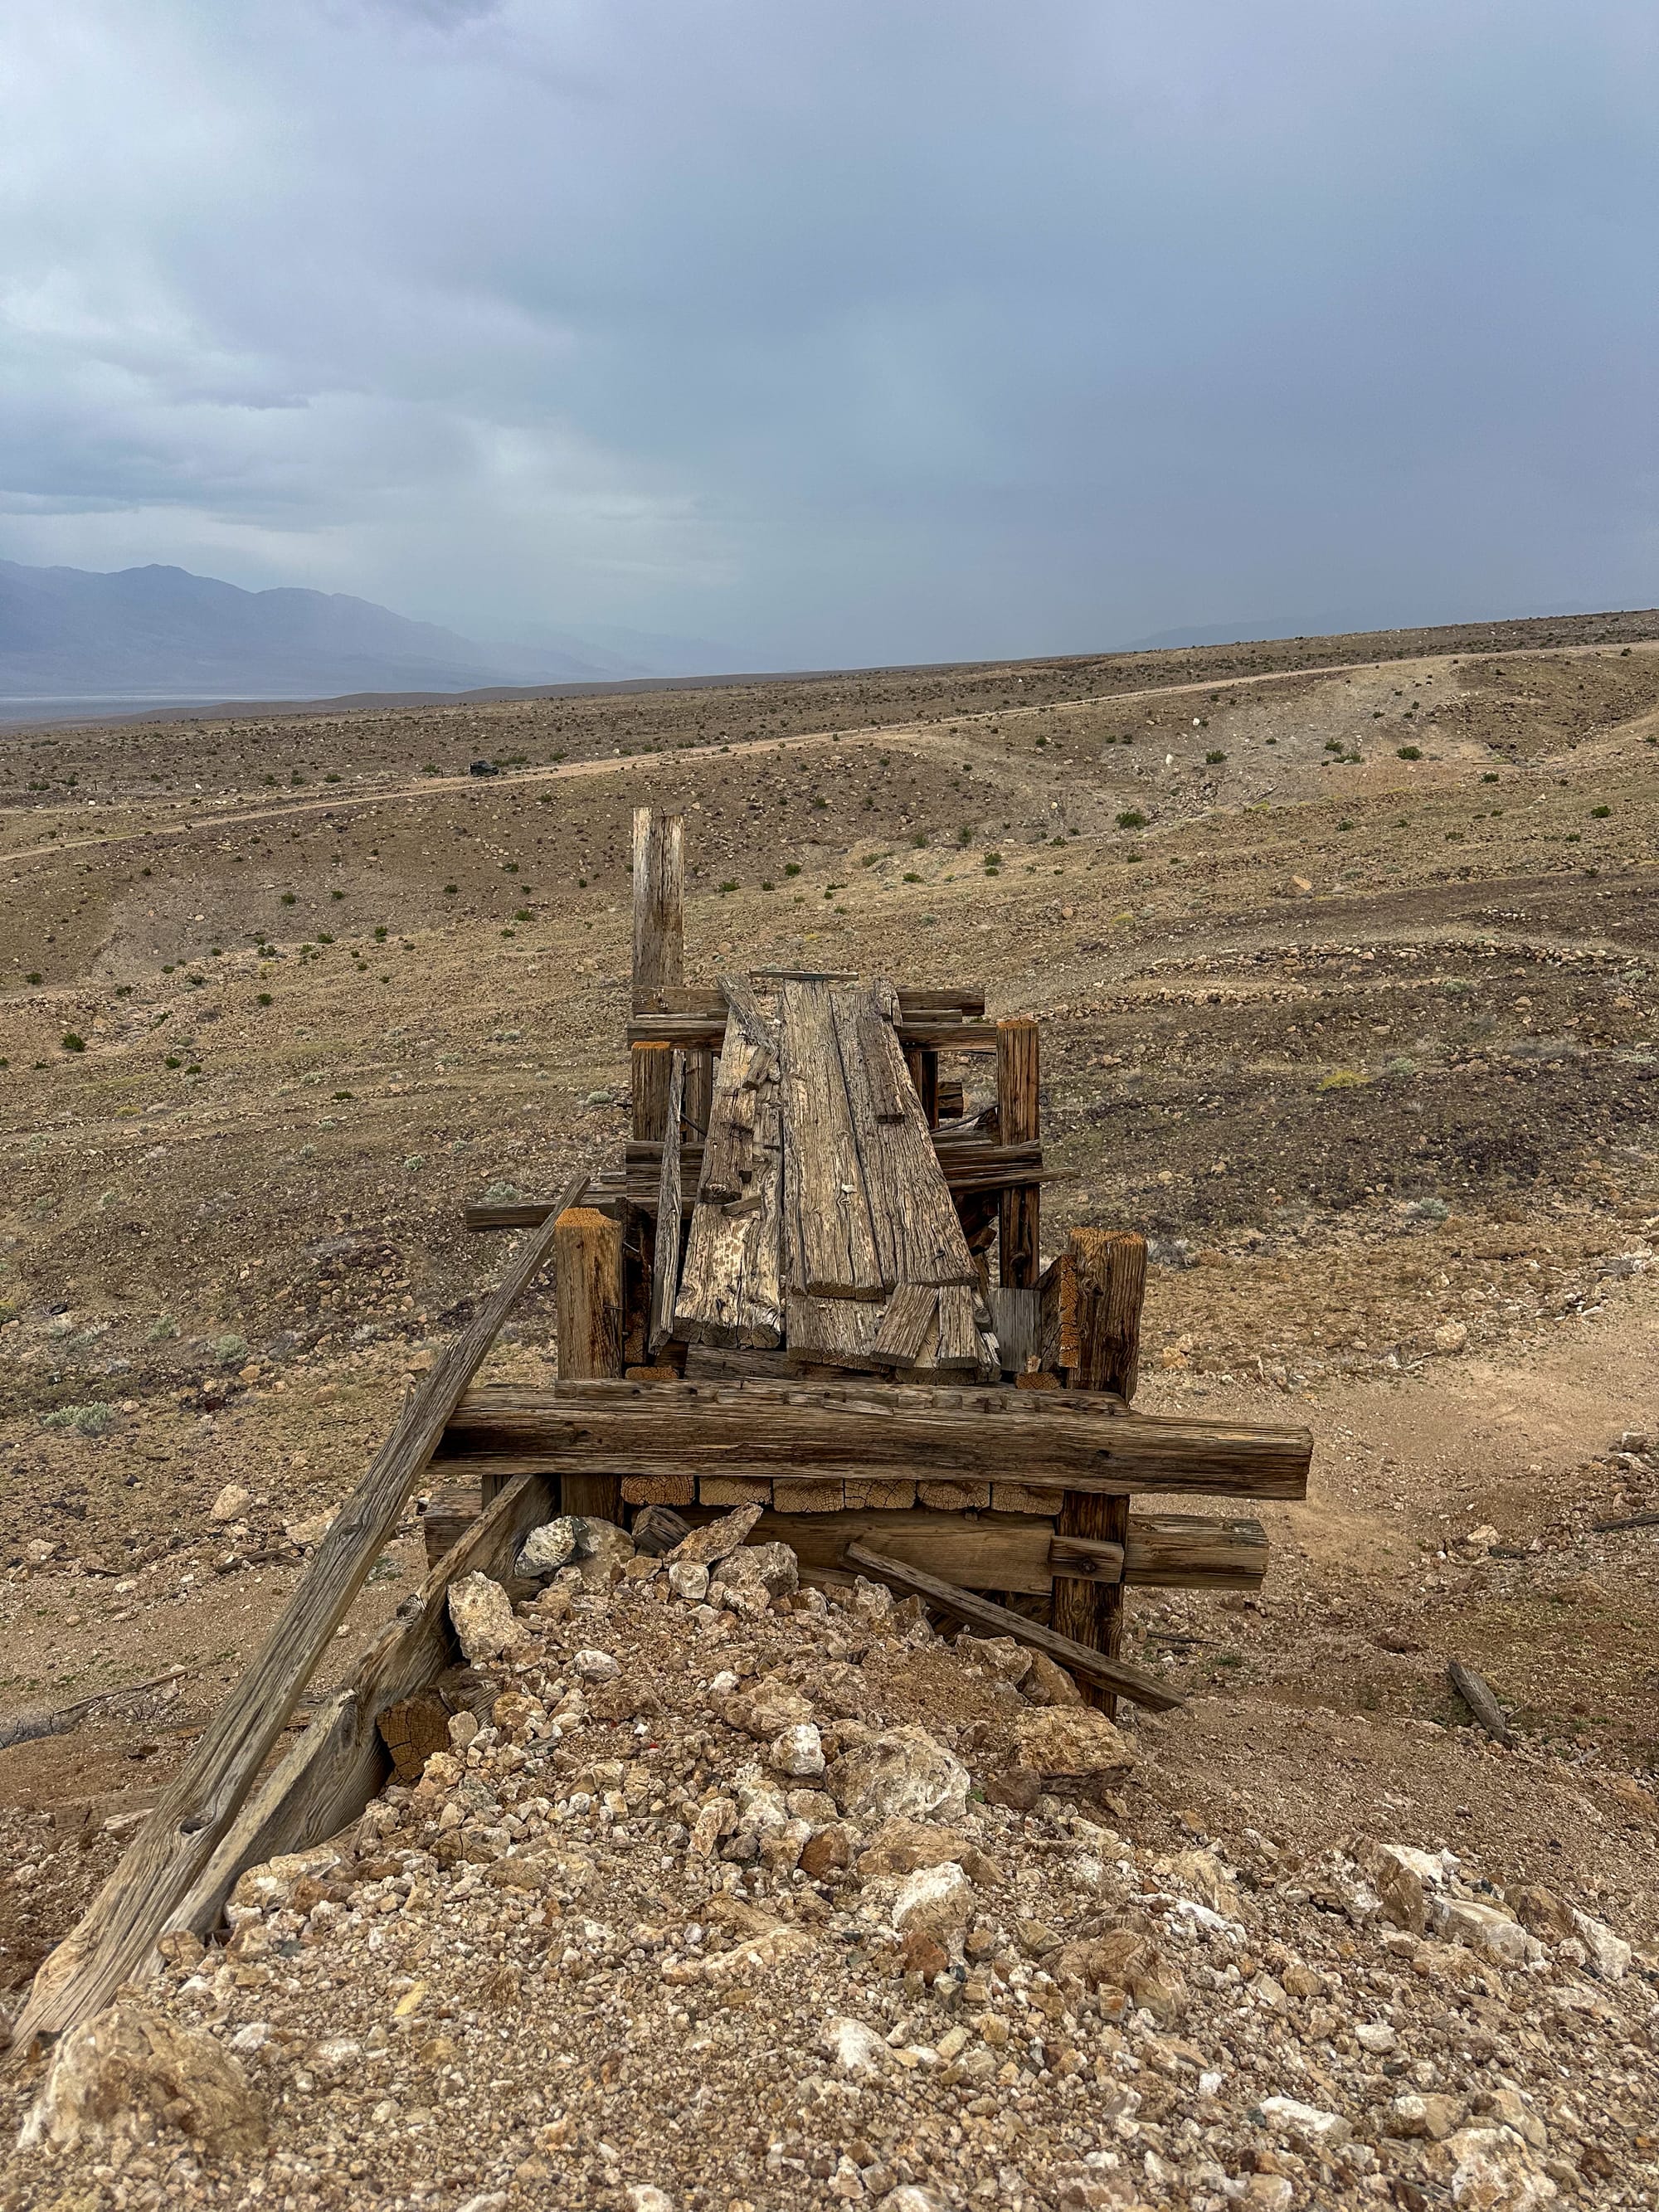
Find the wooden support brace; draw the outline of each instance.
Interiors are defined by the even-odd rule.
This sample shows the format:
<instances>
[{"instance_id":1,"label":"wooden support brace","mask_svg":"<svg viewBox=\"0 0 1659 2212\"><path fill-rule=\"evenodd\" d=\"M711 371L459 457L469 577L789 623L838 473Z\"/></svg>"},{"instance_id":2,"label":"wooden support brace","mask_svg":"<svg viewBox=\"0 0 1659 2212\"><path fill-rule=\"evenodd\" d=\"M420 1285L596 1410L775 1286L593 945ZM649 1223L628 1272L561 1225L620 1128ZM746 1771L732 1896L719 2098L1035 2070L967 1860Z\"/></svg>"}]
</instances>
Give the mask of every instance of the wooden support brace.
<instances>
[{"instance_id":1,"label":"wooden support brace","mask_svg":"<svg viewBox=\"0 0 1659 2212\"><path fill-rule=\"evenodd\" d=\"M1155 1711L1170 1710L1183 1702L1177 1695L1142 1671L1037 1623L1025 1616L859 1542L848 1542L845 1555L848 1564L919 1595L945 1612L993 1635L1006 1635L1044 1654L1105 1694L1121 1693Z\"/></svg>"}]
</instances>

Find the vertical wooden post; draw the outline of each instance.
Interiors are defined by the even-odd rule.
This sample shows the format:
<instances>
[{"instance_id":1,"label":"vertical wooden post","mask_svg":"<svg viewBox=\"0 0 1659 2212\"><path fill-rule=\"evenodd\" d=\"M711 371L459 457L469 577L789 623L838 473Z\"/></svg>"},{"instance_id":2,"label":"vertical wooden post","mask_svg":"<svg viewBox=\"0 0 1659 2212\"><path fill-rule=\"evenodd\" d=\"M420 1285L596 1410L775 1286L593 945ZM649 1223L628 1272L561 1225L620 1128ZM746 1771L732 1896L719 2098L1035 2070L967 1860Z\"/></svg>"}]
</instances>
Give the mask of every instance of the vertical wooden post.
<instances>
[{"instance_id":1,"label":"vertical wooden post","mask_svg":"<svg viewBox=\"0 0 1659 2212\"><path fill-rule=\"evenodd\" d=\"M674 1054L668 1044L635 1044L630 1054L634 1137L640 1141L661 1142L665 1133L672 1063Z\"/></svg>"},{"instance_id":2,"label":"vertical wooden post","mask_svg":"<svg viewBox=\"0 0 1659 2212\"><path fill-rule=\"evenodd\" d=\"M633 990L635 1005L639 1007L643 994L684 981L684 816L636 807L633 818Z\"/></svg>"},{"instance_id":3,"label":"vertical wooden post","mask_svg":"<svg viewBox=\"0 0 1659 2212\"><path fill-rule=\"evenodd\" d=\"M663 988L679 986L684 981L684 816L637 807L633 817L633 908L632 1003L635 1012L659 1011L653 1000ZM633 1134L640 1141L661 1141L666 1110L671 1054L664 1046L635 1046L632 1056Z\"/></svg>"},{"instance_id":4,"label":"vertical wooden post","mask_svg":"<svg viewBox=\"0 0 1659 2212\"><path fill-rule=\"evenodd\" d=\"M706 1136L711 1115L714 1085L714 1054L705 1049L696 1049L684 1054L685 1063L682 1110L683 1130L693 1130L700 1139Z\"/></svg>"},{"instance_id":5,"label":"vertical wooden post","mask_svg":"<svg viewBox=\"0 0 1659 2212\"><path fill-rule=\"evenodd\" d=\"M934 1049L908 1046L905 1050L906 1062L913 1085L916 1091L929 1128L939 1127L939 1053Z\"/></svg>"},{"instance_id":6,"label":"vertical wooden post","mask_svg":"<svg viewBox=\"0 0 1659 2212\"><path fill-rule=\"evenodd\" d=\"M1128 1401L1137 1383L1140 1321L1146 1270L1146 1240L1135 1234L1084 1228L1070 1232L1066 1255L1075 1290L1078 1358L1070 1376L1074 1388L1116 1391ZM1123 1623L1124 1585L1063 1577L1054 1580L1053 1620L1055 1629L1110 1656L1120 1656ZM1127 1543L1128 1498L1068 1492L1065 1493L1057 1533ZM1084 1695L1111 1714L1116 1711L1115 1695L1085 1684Z\"/></svg>"},{"instance_id":7,"label":"vertical wooden post","mask_svg":"<svg viewBox=\"0 0 1659 2212\"><path fill-rule=\"evenodd\" d=\"M557 1329L559 1379L620 1378L623 1362L623 1232L620 1224L590 1206L568 1208L556 1218L552 1245L552 1264ZM568 1475L562 1479L562 1510L619 1521L622 1507L620 1477L604 1475Z\"/></svg>"},{"instance_id":8,"label":"vertical wooden post","mask_svg":"<svg viewBox=\"0 0 1659 2212\"><path fill-rule=\"evenodd\" d=\"M1036 1020L1020 1018L1000 1020L997 1025L997 1065L999 1139L1003 1146L1036 1141L1040 1133L1039 1079L1039 1028ZM1003 1287L1029 1287L1036 1282L1039 1267L1039 1188L1032 1186L1003 1191L1000 1201L1000 1274Z\"/></svg>"}]
</instances>

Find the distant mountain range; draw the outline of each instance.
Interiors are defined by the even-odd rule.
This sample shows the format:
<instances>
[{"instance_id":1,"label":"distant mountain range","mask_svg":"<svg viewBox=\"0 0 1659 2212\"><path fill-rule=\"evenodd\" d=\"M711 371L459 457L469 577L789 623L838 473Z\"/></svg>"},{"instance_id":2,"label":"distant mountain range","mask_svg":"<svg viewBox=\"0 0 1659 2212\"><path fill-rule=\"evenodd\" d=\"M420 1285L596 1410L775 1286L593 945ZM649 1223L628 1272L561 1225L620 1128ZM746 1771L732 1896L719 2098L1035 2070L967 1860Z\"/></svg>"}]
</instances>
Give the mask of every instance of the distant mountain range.
<instances>
[{"instance_id":1,"label":"distant mountain range","mask_svg":"<svg viewBox=\"0 0 1659 2212\"><path fill-rule=\"evenodd\" d=\"M615 645L587 647L576 639L535 646L487 645L356 598L299 588L250 591L174 567L150 565L107 574L0 562L0 706L15 710L28 703L314 698L362 692L438 691L708 672L692 664L718 649L634 633L617 633Z\"/></svg>"}]
</instances>

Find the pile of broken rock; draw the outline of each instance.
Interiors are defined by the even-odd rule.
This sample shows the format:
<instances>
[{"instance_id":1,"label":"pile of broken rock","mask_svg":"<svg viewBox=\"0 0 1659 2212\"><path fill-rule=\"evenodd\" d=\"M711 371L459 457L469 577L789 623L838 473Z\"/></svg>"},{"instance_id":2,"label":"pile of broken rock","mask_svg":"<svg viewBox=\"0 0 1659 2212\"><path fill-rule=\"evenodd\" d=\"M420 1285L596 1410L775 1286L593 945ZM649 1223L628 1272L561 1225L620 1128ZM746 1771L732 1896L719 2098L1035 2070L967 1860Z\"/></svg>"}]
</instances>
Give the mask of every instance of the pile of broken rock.
<instances>
[{"instance_id":1,"label":"pile of broken rock","mask_svg":"<svg viewBox=\"0 0 1659 2212\"><path fill-rule=\"evenodd\" d=\"M452 1615L477 1688L448 1723L450 1743L371 1804L349 1836L243 1875L222 1945L169 1937L160 1975L62 2042L32 2083L0 2206L221 2203L490 2212L556 2203L648 2212L757 2212L818 2203L922 2212L1114 2207L1632 2204L1655 2203L1656 1962L1545 1889L1498 1893L1448 1852L1353 1837L1300 1864L1258 1832L1159 1849L1122 1833L1133 1743L1047 1662L1008 1640L939 1639L919 1607L872 1583L802 1589L787 1546L746 1544L757 1508L697 1528L665 1556L645 1556L612 1525L569 1516L533 1534L516 1564L520 1601L480 1577L454 1587Z\"/></svg>"}]
</instances>

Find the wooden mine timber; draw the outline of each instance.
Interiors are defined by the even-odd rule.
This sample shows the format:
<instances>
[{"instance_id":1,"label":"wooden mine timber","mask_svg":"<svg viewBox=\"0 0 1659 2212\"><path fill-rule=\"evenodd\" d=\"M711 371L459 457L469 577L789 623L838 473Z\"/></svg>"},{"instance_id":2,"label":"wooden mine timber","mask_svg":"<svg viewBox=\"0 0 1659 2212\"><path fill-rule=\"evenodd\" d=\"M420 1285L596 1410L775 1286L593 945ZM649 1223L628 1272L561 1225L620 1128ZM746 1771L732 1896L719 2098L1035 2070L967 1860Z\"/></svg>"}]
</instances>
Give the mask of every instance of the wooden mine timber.
<instances>
[{"instance_id":1,"label":"wooden mine timber","mask_svg":"<svg viewBox=\"0 0 1659 2212\"><path fill-rule=\"evenodd\" d=\"M762 1509L755 1540L792 1543L807 1578L839 1585L863 1571L988 1633L1013 1635L1070 1669L1096 1702L1174 1705L1177 1695L1122 1656L1126 1592L1138 1586L1250 1589L1263 1582L1268 1541L1255 1518L1131 1510L1148 1492L1291 1502L1306 1495L1311 1451L1308 1432L1134 1413L1146 1244L1127 1230L1077 1228L1043 1264L1039 1026L1028 1018L988 1021L981 989L851 974L761 969L684 981L684 817L635 812L629 1146L557 1200L468 1209L472 1227L528 1229L497 1290L418 1388L301 1577L289 1606L79 1925L41 1967L15 2033L19 2050L85 2019L149 1965L166 1930L210 1931L236 1877L252 1861L321 1839L353 1816L385 1777L389 1743L410 1771L486 1680L455 1670L447 1596L458 1574L508 1575L524 1534L558 1510L626 1522L649 1551L738 1503ZM429 1573L351 1677L265 1773L295 1704L424 1470ZM550 1257L557 1331L557 1387L471 1383L518 1293ZM983 1065L945 1081L939 1060L953 1053L994 1054L995 1104L985 1103ZM1482 1683L1459 1680L1488 1728L1506 1725Z\"/></svg>"},{"instance_id":2,"label":"wooden mine timber","mask_svg":"<svg viewBox=\"0 0 1659 2212\"><path fill-rule=\"evenodd\" d=\"M1182 1703L1179 1696L1144 1672L1030 1620L1027 1616L975 1595L951 1583L856 1541L846 1546L847 1562L994 1636L1009 1635L1110 1693L1123 1695L1155 1711L1167 1711Z\"/></svg>"},{"instance_id":3,"label":"wooden mine timber","mask_svg":"<svg viewBox=\"0 0 1659 2212\"><path fill-rule=\"evenodd\" d=\"M933 1479L1008 1479L1110 1496L1146 1492L1200 1492L1262 1499L1304 1498L1312 1447L1310 1433L1136 1415L1087 1403L1079 1394L986 1391L983 1403L951 1407L910 1389L838 1398L820 1384L623 1383L550 1394L504 1383L470 1391L444 1433L441 1458L499 1455L565 1474L763 1475L776 1483L897 1471Z\"/></svg>"},{"instance_id":4,"label":"wooden mine timber","mask_svg":"<svg viewBox=\"0 0 1659 2212\"><path fill-rule=\"evenodd\" d=\"M42 1965L15 2033L14 2049L26 2051L42 2034L56 2034L102 2008L120 1983L147 1966L155 1941L202 1880L345 1612L400 1517L410 1489L514 1303L548 1256L556 1231L550 1223L515 1252L501 1282L405 1403L390 1436L317 1549L289 1606L76 1929ZM566 1192L567 1204L580 1198L585 1176Z\"/></svg>"}]
</instances>

